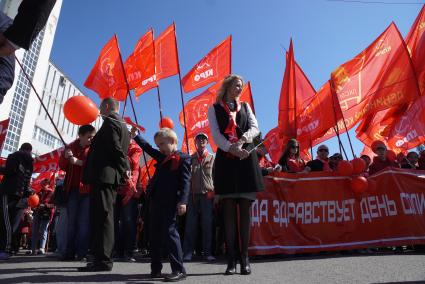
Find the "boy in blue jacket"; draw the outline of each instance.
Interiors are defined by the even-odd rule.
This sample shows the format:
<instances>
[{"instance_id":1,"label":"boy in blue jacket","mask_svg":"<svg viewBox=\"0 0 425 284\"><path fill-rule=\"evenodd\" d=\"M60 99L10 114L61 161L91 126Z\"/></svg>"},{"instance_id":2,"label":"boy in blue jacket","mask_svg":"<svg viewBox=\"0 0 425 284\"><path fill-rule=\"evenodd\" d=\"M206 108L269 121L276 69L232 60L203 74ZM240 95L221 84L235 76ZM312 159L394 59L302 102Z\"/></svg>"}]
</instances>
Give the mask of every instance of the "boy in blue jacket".
<instances>
[{"instance_id":1,"label":"boy in blue jacket","mask_svg":"<svg viewBox=\"0 0 425 284\"><path fill-rule=\"evenodd\" d=\"M161 247L166 247L169 253L169 257L172 273L163 279L167 282L174 282L182 280L186 278L186 273L183 263L183 256L180 239L176 224L176 214L184 215L186 211L190 187L191 173L191 160L189 155L177 150L177 136L175 132L168 128L161 128L154 136L154 140L159 150L155 149L145 140L139 135L135 136L134 139L140 147L154 159L157 161L155 173L150 182L148 188L150 198L149 221L150 226L151 266L151 278L160 278L162 269L161 254ZM135 134L136 128L131 131Z\"/></svg>"}]
</instances>

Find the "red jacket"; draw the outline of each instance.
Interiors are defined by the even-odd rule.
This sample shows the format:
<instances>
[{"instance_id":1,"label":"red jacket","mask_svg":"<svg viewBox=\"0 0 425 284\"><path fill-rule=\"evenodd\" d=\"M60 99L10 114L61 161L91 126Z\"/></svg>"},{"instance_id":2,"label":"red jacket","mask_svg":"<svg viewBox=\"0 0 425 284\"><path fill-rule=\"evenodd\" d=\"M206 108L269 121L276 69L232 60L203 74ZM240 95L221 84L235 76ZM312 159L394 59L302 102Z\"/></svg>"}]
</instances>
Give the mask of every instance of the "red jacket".
<instances>
[{"instance_id":1,"label":"red jacket","mask_svg":"<svg viewBox=\"0 0 425 284\"><path fill-rule=\"evenodd\" d=\"M378 157L374 157L373 162L370 166L369 169L369 174L372 175L388 167L395 167L399 168L399 166L396 162L391 160L387 158L384 161L382 160Z\"/></svg>"},{"instance_id":2,"label":"red jacket","mask_svg":"<svg viewBox=\"0 0 425 284\"><path fill-rule=\"evenodd\" d=\"M131 174L131 182L129 179L125 185L121 186L117 189L117 193L121 195L125 195L128 191L131 191L136 192L136 186L138 181L139 173L139 169L140 159L142 154L142 150L133 139L131 142L128 149L128 153L127 154L130 166Z\"/></svg>"},{"instance_id":3,"label":"red jacket","mask_svg":"<svg viewBox=\"0 0 425 284\"><path fill-rule=\"evenodd\" d=\"M83 171L87 157L88 151L90 147L82 147L80 144L79 138L66 147L66 149L70 149L72 152L74 157L78 159L83 161L83 166L74 165L70 164L69 159L66 159L64 155L61 156L59 162L59 167L66 172L64 183L64 190L68 193L72 187L73 188L78 187L80 193L84 194L88 194L90 192L90 188L88 185L84 185L81 181Z\"/></svg>"}]
</instances>

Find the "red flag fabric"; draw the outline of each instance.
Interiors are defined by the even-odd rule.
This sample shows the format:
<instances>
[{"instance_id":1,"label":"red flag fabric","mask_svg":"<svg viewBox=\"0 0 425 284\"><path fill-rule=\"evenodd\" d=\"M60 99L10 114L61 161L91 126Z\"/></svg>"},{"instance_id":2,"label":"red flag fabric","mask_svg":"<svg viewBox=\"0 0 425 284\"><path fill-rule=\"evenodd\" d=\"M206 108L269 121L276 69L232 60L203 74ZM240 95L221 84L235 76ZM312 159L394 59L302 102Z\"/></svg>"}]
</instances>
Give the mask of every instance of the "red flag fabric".
<instances>
[{"instance_id":1,"label":"red flag fabric","mask_svg":"<svg viewBox=\"0 0 425 284\"><path fill-rule=\"evenodd\" d=\"M8 128L9 124L10 118L7 119L2 121L0 121L0 150L2 149L4 141L5 141Z\"/></svg>"},{"instance_id":2,"label":"red flag fabric","mask_svg":"<svg viewBox=\"0 0 425 284\"><path fill-rule=\"evenodd\" d=\"M130 117L126 116L125 118L124 116L124 120L127 124L137 128L138 129L143 132L145 132L145 128L143 126L139 125L132 121Z\"/></svg>"},{"instance_id":3,"label":"red flag fabric","mask_svg":"<svg viewBox=\"0 0 425 284\"><path fill-rule=\"evenodd\" d=\"M179 68L177 48L175 32L175 25L171 24L157 39L154 40L155 56L155 74L146 79L142 80L141 85L137 87L135 93L137 97L149 90L157 86L159 80L178 74Z\"/></svg>"},{"instance_id":4,"label":"red flag fabric","mask_svg":"<svg viewBox=\"0 0 425 284\"><path fill-rule=\"evenodd\" d=\"M120 101L125 101L127 94L127 90L125 74L116 36L115 34L106 44L102 49L98 58L94 66L86 80L84 86L96 92L99 96L102 99L110 97Z\"/></svg>"},{"instance_id":5,"label":"red flag fabric","mask_svg":"<svg viewBox=\"0 0 425 284\"><path fill-rule=\"evenodd\" d=\"M421 94L425 95L425 40L425 5L423 5L421 10L417 17L408 34L405 40L409 50L416 73L417 78Z\"/></svg>"},{"instance_id":6,"label":"red flag fabric","mask_svg":"<svg viewBox=\"0 0 425 284\"><path fill-rule=\"evenodd\" d=\"M195 97L190 100L185 104L186 120L186 127L188 135L192 137L200 132L204 132L209 131L208 114L208 108L214 104L216 98L215 94L209 88L199 95ZM181 111L179 117L180 123L183 127L184 123L183 111Z\"/></svg>"},{"instance_id":7,"label":"red flag fabric","mask_svg":"<svg viewBox=\"0 0 425 284\"><path fill-rule=\"evenodd\" d=\"M291 38L289 50L286 57L286 64L280 95L279 104L278 123L278 127L279 135L283 138L289 139L297 137L296 110L297 110L296 103L297 101L296 94L295 63L292 40Z\"/></svg>"},{"instance_id":8,"label":"red flag fabric","mask_svg":"<svg viewBox=\"0 0 425 284\"><path fill-rule=\"evenodd\" d=\"M139 183L141 183L145 191L149 181L149 177L152 178L154 174L156 169L155 164L156 166L156 160L152 159L149 159L145 165L141 166L139 173ZM149 174L148 176L147 170L149 170Z\"/></svg>"},{"instance_id":9,"label":"red flag fabric","mask_svg":"<svg viewBox=\"0 0 425 284\"><path fill-rule=\"evenodd\" d=\"M267 149L270 157L273 163L277 164L279 160L281 155L282 155L284 139L279 135L279 131L278 127L276 127L272 129L264 136L264 141L263 143Z\"/></svg>"},{"instance_id":10,"label":"red flag fabric","mask_svg":"<svg viewBox=\"0 0 425 284\"><path fill-rule=\"evenodd\" d=\"M248 103L250 105L251 109L255 115L255 110L251 87L249 80L244 86L240 96L240 101Z\"/></svg>"},{"instance_id":11,"label":"red flag fabric","mask_svg":"<svg viewBox=\"0 0 425 284\"><path fill-rule=\"evenodd\" d=\"M41 191L42 186L42 182L47 179L47 181L48 179L50 184L52 187L52 179L54 184L54 182L55 172L47 171L49 172L44 172L39 174L32 182L31 184L31 188L35 190L37 193Z\"/></svg>"},{"instance_id":12,"label":"red flag fabric","mask_svg":"<svg viewBox=\"0 0 425 284\"><path fill-rule=\"evenodd\" d=\"M372 115L379 111L409 103L419 96L419 92L413 67L405 44L395 24L393 22L373 43L353 59L338 67L331 75L331 81L332 89L336 92L346 121L347 129L351 128L362 118L368 115ZM346 129L340 129L342 133Z\"/></svg>"},{"instance_id":13,"label":"red flag fabric","mask_svg":"<svg viewBox=\"0 0 425 284\"><path fill-rule=\"evenodd\" d=\"M50 152L42 155L35 158L33 165L33 172L36 173L42 173L47 172L58 171L59 169L59 159L61 155L62 155L64 151L64 147L62 147Z\"/></svg>"},{"instance_id":14,"label":"red flag fabric","mask_svg":"<svg viewBox=\"0 0 425 284\"><path fill-rule=\"evenodd\" d=\"M128 84L130 89L134 89L140 86L143 81L151 77L155 74L155 50L153 36L153 30L151 29L139 39L133 52L127 59L124 65L125 70Z\"/></svg>"},{"instance_id":15,"label":"red flag fabric","mask_svg":"<svg viewBox=\"0 0 425 284\"><path fill-rule=\"evenodd\" d=\"M214 82L217 82L222 79L227 75L231 73L231 36L223 41L217 46L213 49L201 60L183 77L182 82L183 89L187 93L207 85Z\"/></svg>"}]
</instances>

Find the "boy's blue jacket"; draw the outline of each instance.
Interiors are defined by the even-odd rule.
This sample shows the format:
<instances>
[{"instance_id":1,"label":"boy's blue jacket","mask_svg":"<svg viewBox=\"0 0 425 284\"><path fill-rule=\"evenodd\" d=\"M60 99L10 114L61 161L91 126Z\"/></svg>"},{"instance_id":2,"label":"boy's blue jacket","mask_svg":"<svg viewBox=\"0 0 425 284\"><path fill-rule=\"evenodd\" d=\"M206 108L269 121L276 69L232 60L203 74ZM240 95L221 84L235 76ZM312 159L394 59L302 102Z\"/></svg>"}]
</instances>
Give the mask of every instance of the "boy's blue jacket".
<instances>
[{"instance_id":1,"label":"boy's blue jacket","mask_svg":"<svg viewBox=\"0 0 425 284\"><path fill-rule=\"evenodd\" d=\"M155 202L159 202L163 204L177 205L178 203L187 204L189 196L191 180L191 159L189 155L180 151L175 152L179 156L177 168L175 168L176 159L163 162L167 157L158 150L153 148L150 144L139 135L134 138L134 139L139 146L157 162L155 173L149 184L151 197Z\"/></svg>"}]
</instances>

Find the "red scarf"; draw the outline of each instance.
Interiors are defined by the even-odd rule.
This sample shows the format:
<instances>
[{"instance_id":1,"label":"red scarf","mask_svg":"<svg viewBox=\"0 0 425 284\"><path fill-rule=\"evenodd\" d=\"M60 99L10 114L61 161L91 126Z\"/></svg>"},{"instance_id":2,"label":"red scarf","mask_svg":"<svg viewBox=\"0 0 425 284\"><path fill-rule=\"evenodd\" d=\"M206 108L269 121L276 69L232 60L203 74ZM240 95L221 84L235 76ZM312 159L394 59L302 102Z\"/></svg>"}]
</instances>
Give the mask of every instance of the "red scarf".
<instances>
[{"instance_id":1,"label":"red scarf","mask_svg":"<svg viewBox=\"0 0 425 284\"><path fill-rule=\"evenodd\" d=\"M200 155L199 151L196 151L199 164L200 163L202 163L203 159L207 157L208 153L208 150L206 149L205 148L201 154Z\"/></svg>"},{"instance_id":2,"label":"red scarf","mask_svg":"<svg viewBox=\"0 0 425 284\"><path fill-rule=\"evenodd\" d=\"M228 124L223 134L227 134L229 138L228 140L232 143L234 143L238 141L239 140L236 129L237 129L236 118L237 113L239 112L241 108L241 103L237 100L235 100L236 106L236 110L232 111L230 109L227 104L223 101L220 102L220 104L224 109L228 115L229 119Z\"/></svg>"},{"instance_id":3,"label":"red scarf","mask_svg":"<svg viewBox=\"0 0 425 284\"><path fill-rule=\"evenodd\" d=\"M165 164L166 163L171 160L171 164L170 169L173 171L177 170L178 167L180 162L180 155L177 153L173 153L169 155L162 161L161 166Z\"/></svg>"}]
</instances>

